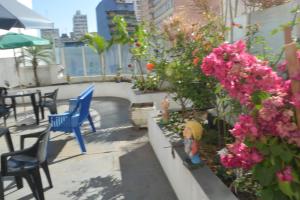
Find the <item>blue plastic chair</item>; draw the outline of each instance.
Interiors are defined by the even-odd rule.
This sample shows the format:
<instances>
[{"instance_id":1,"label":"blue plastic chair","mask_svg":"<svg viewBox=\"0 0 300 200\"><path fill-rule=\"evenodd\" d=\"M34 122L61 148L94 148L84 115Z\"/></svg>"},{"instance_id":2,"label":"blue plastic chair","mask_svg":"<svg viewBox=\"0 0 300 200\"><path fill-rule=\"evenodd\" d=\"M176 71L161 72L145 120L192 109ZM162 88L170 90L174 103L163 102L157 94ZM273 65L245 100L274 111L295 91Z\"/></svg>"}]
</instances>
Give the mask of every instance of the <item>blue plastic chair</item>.
<instances>
[{"instance_id":1,"label":"blue plastic chair","mask_svg":"<svg viewBox=\"0 0 300 200\"><path fill-rule=\"evenodd\" d=\"M88 120L91 126L93 132L96 132L96 130L91 117L89 110L93 95L94 88L93 84L92 86L90 86L78 96L78 98L69 100L69 111L62 114L59 114L49 115L49 122L51 125L51 131L61 131L66 133L70 133L74 132L75 135L78 142L80 146L81 150L82 153L86 152L86 148L84 142L81 132L80 128L83 123L87 120Z\"/></svg>"}]
</instances>

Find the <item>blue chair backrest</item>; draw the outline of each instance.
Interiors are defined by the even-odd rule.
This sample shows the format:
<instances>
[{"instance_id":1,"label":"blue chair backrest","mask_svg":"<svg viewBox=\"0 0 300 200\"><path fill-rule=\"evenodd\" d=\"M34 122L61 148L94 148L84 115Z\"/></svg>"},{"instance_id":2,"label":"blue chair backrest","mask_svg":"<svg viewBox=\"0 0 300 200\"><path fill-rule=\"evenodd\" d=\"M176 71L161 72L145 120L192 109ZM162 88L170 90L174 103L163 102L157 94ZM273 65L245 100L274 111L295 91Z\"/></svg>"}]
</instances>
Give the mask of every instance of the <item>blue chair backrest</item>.
<instances>
[{"instance_id":1,"label":"blue chair backrest","mask_svg":"<svg viewBox=\"0 0 300 200\"><path fill-rule=\"evenodd\" d=\"M81 106L80 98L81 100L82 98L82 97L86 95L89 91L94 90L94 85L89 85L91 86L87 86L89 87L87 88L82 92L80 94L77 98L71 99L69 101L69 112L71 113L76 109L78 114L79 111Z\"/></svg>"},{"instance_id":2,"label":"blue chair backrest","mask_svg":"<svg viewBox=\"0 0 300 200\"><path fill-rule=\"evenodd\" d=\"M93 90L94 89L94 85L89 85L84 91L80 93L79 98L83 96L84 94L90 90Z\"/></svg>"},{"instance_id":3,"label":"blue chair backrest","mask_svg":"<svg viewBox=\"0 0 300 200\"><path fill-rule=\"evenodd\" d=\"M79 122L81 123L86 120L88 115L89 115L89 110L93 95L94 89L94 87L90 88L88 88L90 89L86 91L85 94L82 95L79 100L80 101L79 114Z\"/></svg>"}]
</instances>

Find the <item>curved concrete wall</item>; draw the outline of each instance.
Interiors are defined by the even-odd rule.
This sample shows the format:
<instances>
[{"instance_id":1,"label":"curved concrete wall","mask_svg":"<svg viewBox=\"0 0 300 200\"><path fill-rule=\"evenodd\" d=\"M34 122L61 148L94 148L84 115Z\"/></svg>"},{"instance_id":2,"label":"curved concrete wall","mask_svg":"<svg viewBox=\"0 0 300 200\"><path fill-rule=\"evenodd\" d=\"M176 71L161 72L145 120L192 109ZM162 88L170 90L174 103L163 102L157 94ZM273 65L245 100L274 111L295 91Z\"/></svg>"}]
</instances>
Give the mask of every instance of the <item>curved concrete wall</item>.
<instances>
[{"instance_id":1,"label":"curved concrete wall","mask_svg":"<svg viewBox=\"0 0 300 200\"><path fill-rule=\"evenodd\" d=\"M94 97L117 97L127 99L132 103L153 102L156 108L160 108L160 103L167 94L166 92L151 93L141 94L136 94L132 88L132 84L123 82L122 83L108 82L98 82L94 83L89 83L71 84L52 86L40 87L34 88L22 89L25 91L29 90L30 91L41 90L42 93L55 91L54 90L59 87L58 100L64 100L72 98L76 98L81 92L91 84L95 84ZM173 101L170 96L170 109L178 109L181 107L177 103ZM17 98L17 103L30 103L30 99L31 98L27 97L22 100L22 98Z\"/></svg>"}]
</instances>

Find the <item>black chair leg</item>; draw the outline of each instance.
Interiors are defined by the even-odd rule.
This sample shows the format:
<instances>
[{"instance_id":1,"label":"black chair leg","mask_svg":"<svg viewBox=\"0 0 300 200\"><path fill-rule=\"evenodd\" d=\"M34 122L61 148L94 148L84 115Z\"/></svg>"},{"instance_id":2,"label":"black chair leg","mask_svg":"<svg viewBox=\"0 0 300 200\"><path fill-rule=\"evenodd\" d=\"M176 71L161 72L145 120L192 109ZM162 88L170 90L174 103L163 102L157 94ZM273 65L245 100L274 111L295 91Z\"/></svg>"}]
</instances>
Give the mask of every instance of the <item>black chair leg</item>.
<instances>
[{"instance_id":1,"label":"black chair leg","mask_svg":"<svg viewBox=\"0 0 300 200\"><path fill-rule=\"evenodd\" d=\"M33 175L25 175L24 177L28 183L29 186L31 190L34 197L38 200L38 198L35 185L34 180L32 176Z\"/></svg>"},{"instance_id":2,"label":"black chair leg","mask_svg":"<svg viewBox=\"0 0 300 200\"><path fill-rule=\"evenodd\" d=\"M50 188L54 187L53 186L49 170L48 163L47 161L46 161L42 163L41 166L43 169L46 175Z\"/></svg>"},{"instance_id":3,"label":"black chair leg","mask_svg":"<svg viewBox=\"0 0 300 200\"><path fill-rule=\"evenodd\" d=\"M54 104L50 106L49 105L49 110L51 114L57 114L57 106L58 105Z\"/></svg>"},{"instance_id":4,"label":"black chair leg","mask_svg":"<svg viewBox=\"0 0 300 200\"><path fill-rule=\"evenodd\" d=\"M14 114L14 117L16 121L17 119L16 106L16 102L15 98L13 98L11 99L12 103L12 106Z\"/></svg>"},{"instance_id":5,"label":"black chair leg","mask_svg":"<svg viewBox=\"0 0 300 200\"><path fill-rule=\"evenodd\" d=\"M46 199L44 197L44 192L42 183L40 174L39 169L39 168L35 169L33 172L33 176L37 192L38 196L38 200L42 200Z\"/></svg>"},{"instance_id":6,"label":"black chair leg","mask_svg":"<svg viewBox=\"0 0 300 200\"><path fill-rule=\"evenodd\" d=\"M23 187L23 182L21 177L16 176L15 179L16 184L18 189L24 188Z\"/></svg>"},{"instance_id":7,"label":"black chair leg","mask_svg":"<svg viewBox=\"0 0 300 200\"><path fill-rule=\"evenodd\" d=\"M46 118L45 117L44 111L44 107L41 106L40 108L41 108L42 119Z\"/></svg>"},{"instance_id":8,"label":"black chair leg","mask_svg":"<svg viewBox=\"0 0 300 200\"><path fill-rule=\"evenodd\" d=\"M3 183L2 180L3 182L1 175L0 176L0 200L4 200L4 188Z\"/></svg>"}]
</instances>

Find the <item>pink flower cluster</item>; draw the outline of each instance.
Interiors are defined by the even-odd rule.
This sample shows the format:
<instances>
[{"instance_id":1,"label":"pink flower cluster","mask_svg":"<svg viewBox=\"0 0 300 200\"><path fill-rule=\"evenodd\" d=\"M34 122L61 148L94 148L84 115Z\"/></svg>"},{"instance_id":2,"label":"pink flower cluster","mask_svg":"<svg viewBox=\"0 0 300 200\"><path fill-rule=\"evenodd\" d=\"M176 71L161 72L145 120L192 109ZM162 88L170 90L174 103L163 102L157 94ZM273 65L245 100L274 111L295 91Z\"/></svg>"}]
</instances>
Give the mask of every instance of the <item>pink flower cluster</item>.
<instances>
[{"instance_id":1,"label":"pink flower cluster","mask_svg":"<svg viewBox=\"0 0 300 200\"><path fill-rule=\"evenodd\" d=\"M267 66L267 63L259 60L254 56L246 52L245 44L242 40L232 44L226 43L214 49L212 53L203 60L202 71L207 75L216 77L233 98L237 99L244 105L250 107L254 105L251 102L251 95L256 91L264 91L273 94L281 94L281 96L285 96L289 90L289 83L277 75L277 73L273 71L271 67Z\"/></svg>"},{"instance_id":2,"label":"pink flower cluster","mask_svg":"<svg viewBox=\"0 0 300 200\"><path fill-rule=\"evenodd\" d=\"M286 182L291 182L293 180L292 169L290 166L288 166L282 170L277 172L276 175L279 181Z\"/></svg>"},{"instance_id":3,"label":"pink flower cluster","mask_svg":"<svg viewBox=\"0 0 300 200\"><path fill-rule=\"evenodd\" d=\"M236 142L236 143L229 145L228 144L227 150L228 148L228 153L224 155L221 155L221 162L225 167L230 168L242 168L246 170L248 170L254 165L261 162L263 159L263 155L255 148L250 148L248 147L244 144L240 142Z\"/></svg>"},{"instance_id":4,"label":"pink flower cluster","mask_svg":"<svg viewBox=\"0 0 300 200\"><path fill-rule=\"evenodd\" d=\"M300 108L300 95L292 97L291 92L291 80L285 80L277 75L267 63L259 60L254 56L246 52L244 41L239 41L233 44L229 44L225 43L217 48L203 60L201 68L206 75L212 76L219 80L225 90L227 90L230 96L238 100L243 105L247 107L252 115L240 115L239 120L231 131L231 134L236 138L237 142L228 148L228 154L221 156L221 161L225 167L240 167L248 169L263 160L263 156L255 149L247 147L243 142L245 138L255 139L259 139L263 137L272 136L279 137L285 139L290 143L294 143L300 146L300 131L297 130L297 126L293 119L294 113L290 108L292 104ZM254 106L255 102L252 102L253 95L260 92L268 96L263 100L259 109Z\"/></svg>"}]
</instances>

